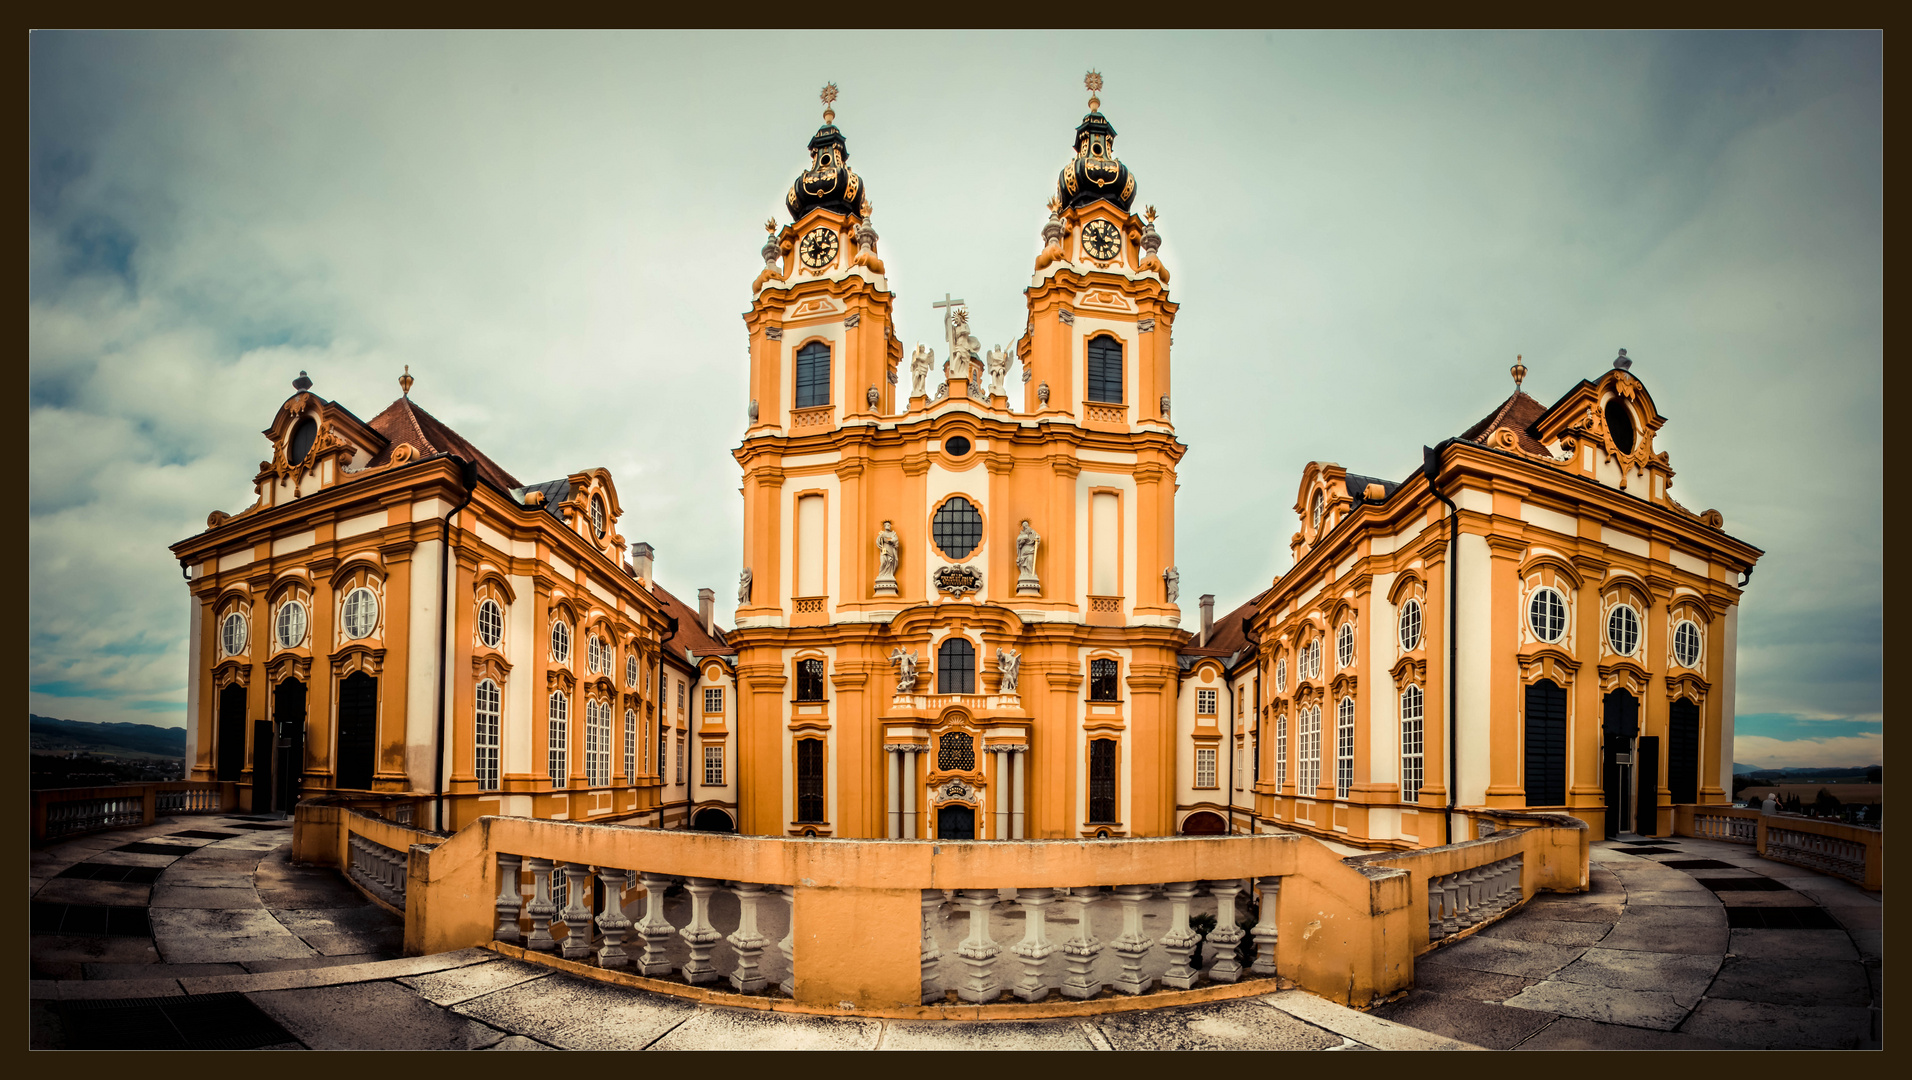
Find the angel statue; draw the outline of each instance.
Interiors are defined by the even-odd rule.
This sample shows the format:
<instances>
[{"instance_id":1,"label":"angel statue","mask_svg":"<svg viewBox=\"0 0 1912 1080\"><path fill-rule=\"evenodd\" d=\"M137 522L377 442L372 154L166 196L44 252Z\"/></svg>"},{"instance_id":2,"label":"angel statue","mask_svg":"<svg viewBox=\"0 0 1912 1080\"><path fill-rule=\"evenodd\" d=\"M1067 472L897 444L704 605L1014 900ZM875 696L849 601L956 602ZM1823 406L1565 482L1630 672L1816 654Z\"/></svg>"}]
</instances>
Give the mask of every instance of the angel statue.
<instances>
[{"instance_id":1,"label":"angel statue","mask_svg":"<svg viewBox=\"0 0 1912 1080\"><path fill-rule=\"evenodd\" d=\"M933 365L934 351L919 341L913 353L910 369L912 377L911 397L920 397L926 394L926 379Z\"/></svg>"},{"instance_id":2,"label":"angel statue","mask_svg":"<svg viewBox=\"0 0 1912 1080\"><path fill-rule=\"evenodd\" d=\"M915 651L906 652L898 645L887 658L894 664L899 665L897 693L906 694L914 691L916 683L919 658Z\"/></svg>"},{"instance_id":3,"label":"angel statue","mask_svg":"<svg viewBox=\"0 0 1912 1080\"><path fill-rule=\"evenodd\" d=\"M989 387L988 392L992 395L1001 395L1006 393L1004 385L1010 361L1008 352L999 344L986 355L986 366L989 377Z\"/></svg>"},{"instance_id":4,"label":"angel statue","mask_svg":"<svg viewBox=\"0 0 1912 1080\"><path fill-rule=\"evenodd\" d=\"M1021 658L1018 652L998 647L995 655L1000 678L1000 693L1006 695L1016 695L1018 691L1020 662Z\"/></svg>"}]
</instances>

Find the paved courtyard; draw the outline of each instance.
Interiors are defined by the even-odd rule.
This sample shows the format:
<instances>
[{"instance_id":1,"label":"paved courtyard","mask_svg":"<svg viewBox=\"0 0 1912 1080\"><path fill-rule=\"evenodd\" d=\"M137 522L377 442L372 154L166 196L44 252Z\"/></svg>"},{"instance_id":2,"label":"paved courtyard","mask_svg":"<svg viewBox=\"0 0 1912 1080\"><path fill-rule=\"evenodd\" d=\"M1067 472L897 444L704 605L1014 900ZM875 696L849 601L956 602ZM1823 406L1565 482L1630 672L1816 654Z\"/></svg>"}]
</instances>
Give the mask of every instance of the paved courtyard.
<instances>
[{"instance_id":1,"label":"paved courtyard","mask_svg":"<svg viewBox=\"0 0 1912 1080\"><path fill-rule=\"evenodd\" d=\"M1295 991L1189 1007L1045 1021L958 1023L799 1016L703 1005L574 977L478 950L403 958L401 923L328 871L290 866L288 825L268 818L193 816L85 837L33 853L31 1043L36 1048L410 1048L1317 1049L1854 1047L1878 1045L1881 909L1878 897L1825 876L1758 859L1745 847L1681 839L1645 848L1597 844L1592 893L1541 897L1502 923L1420 959L1415 990L1366 1014Z\"/></svg>"}]
</instances>

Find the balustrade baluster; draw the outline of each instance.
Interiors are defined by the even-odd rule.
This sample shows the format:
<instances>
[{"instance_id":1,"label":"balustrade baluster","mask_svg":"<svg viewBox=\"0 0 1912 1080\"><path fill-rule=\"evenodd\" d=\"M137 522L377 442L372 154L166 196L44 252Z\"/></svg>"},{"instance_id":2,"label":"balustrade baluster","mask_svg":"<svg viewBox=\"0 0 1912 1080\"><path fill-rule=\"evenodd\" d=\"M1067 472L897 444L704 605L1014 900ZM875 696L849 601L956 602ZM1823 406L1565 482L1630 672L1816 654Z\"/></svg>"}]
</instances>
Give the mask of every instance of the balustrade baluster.
<instances>
[{"instance_id":1,"label":"balustrade baluster","mask_svg":"<svg viewBox=\"0 0 1912 1080\"><path fill-rule=\"evenodd\" d=\"M1044 961L1057 948L1046 937L1046 907L1055 902L1054 890L1046 888L1020 889L1016 889L1016 900L1026 913L1025 937L1011 950L1018 956L1023 970L1011 990L1015 996L1027 1002L1034 1002L1046 997L1049 988L1043 977Z\"/></svg>"},{"instance_id":2,"label":"balustrade baluster","mask_svg":"<svg viewBox=\"0 0 1912 1080\"><path fill-rule=\"evenodd\" d=\"M596 920L601 937L601 944L597 955L599 966L605 968L623 968L631 965L630 955L621 947L623 939L632 924L623 913L623 895L628 886L632 876L628 870L597 865L594 870L604 892L603 908Z\"/></svg>"},{"instance_id":3,"label":"balustrade baluster","mask_svg":"<svg viewBox=\"0 0 1912 1080\"><path fill-rule=\"evenodd\" d=\"M567 933L563 940L562 955L567 959L583 961L591 955L591 926L593 917L590 875L590 868L587 864L565 863L562 868L566 881L567 901L562 914Z\"/></svg>"},{"instance_id":4,"label":"balustrade baluster","mask_svg":"<svg viewBox=\"0 0 1912 1080\"><path fill-rule=\"evenodd\" d=\"M989 912L999 900L995 889L965 889L959 891L957 905L969 913L968 935L958 948L957 953L968 970L958 986L958 995L963 1000L978 1004L993 1001L1001 995L1001 984L993 972L993 962L1001 948L989 935Z\"/></svg>"},{"instance_id":5,"label":"balustrade baluster","mask_svg":"<svg viewBox=\"0 0 1912 1080\"><path fill-rule=\"evenodd\" d=\"M642 975L655 977L669 974L671 968L666 945L675 932L664 914L665 892L672 879L668 876L640 872L638 879L646 892L644 915L634 929L644 942L635 965L637 971Z\"/></svg>"},{"instance_id":6,"label":"balustrade baluster","mask_svg":"<svg viewBox=\"0 0 1912 1080\"><path fill-rule=\"evenodd\" d=\"M1189 925L1189 903L1198 893L1197 883L1191 881L1168 883L1163 893L1170 902L1171 910L1170 928L1160 941L1169 959L1169 965L1161 979L1165 985L1181 989L1192 989L1200 977L1200 972L1190 963L1192 955L1201 944L1201 939Z\"/></svg>"},{"instance_id":7,"label":"balustrade baluster","mask_svg":"<svg viewBox=\"0 0 1912 1080\"><path fill-rule=\"evenodd\" d=\"M765 890L765 885L738 881L731 883L730 888L739 900L740 918L738 929L726 939L736 951L737 963L729 979L734 988L740 993L757 993L769 983L758 958L770 942L758 931L758 905Z\"/></svg>"},{"instance_id":8,"label":"balustrade baluster","mask_svg":"<svg viewBox=\"0 0 1912 1080\"><path fill-rule=\"evenodd\" d=\"M779 989L786 995L794 997L796 984L794 961L795 885L781 886L780 891L788 903L787 931L785 937L778 942L778 949L785 962L787 975L779 984Z\"/></svg>"},{"instance_id":9,"label":"balustrade baluster","mask_svg":"<svg viewBox=\"0 0 1912 1080\"><path fill-rule=\"evenodd\" d=\"M1217 900L1216 928L1208 935L1206 944L1207 976L1212 981L1226 983L1238 982L1242 970L1238 955L1237 948L1244 935L1237 923L1236 898L1243 884L1239 879L1208 881L1209 891Z\"/></svg>"},{"instance_id":10,"label":"balustrade baluster","mask_svg":"<svg viewBox=\"0 0 1912 1080\"><path fill-rule=\"evenodd\" d=\"M1438 877L1432 877L1427 880L1428 910L1428 925L1430 942L1439 940L1445 936L1445 931L1442 926L1442 903L1443 893Z\"/></svg>"},{"instance_id":11,"label":"balustrade baluster","mask_svg":"<svg viewBox=\"0 0 1912 1080\"><path fill-rule=\"evenodd\" d=\"M527 949L543 952L554 952L556 944L549 928L557 909L551 894L551 877L553 870L553 861L529 856L525 861L533 876L533 895L526 909L532 923L532 930L526 942Z\"/></svg>"},{"instance_id":12,"label":"balustrade baluster","mask_svg":"<svg viewBox=\"0 0 1912 1080\"><path fill-rule=\"evenodd\" d=\"M1115 897L1123 907L1123 933L1111 945L1122 961L1122 971L1113 984L1118 991L1136 995L1144 993L1151 987L1154 978L1142 976L1141 967L1142 960L1155 941L1142 933L1141 905L1152 893L1152 885L1117 885L1114 890Z\"/></svg>"},{"instance_id":13,"label":"balustrade baluster","mask_svg":"<svg viewBox=\"0 0 1912 1080\"><path fill-rule=\"evenodd\" d=\"M722 886L719 880L693 877L685 879L685 888L692 898L692 913L690 922L679 934L690 948L690 957L681 972L686 981L696 985L717 981L719 975L711 961L712 947L723 937L709 922L709 903L711 896Z\"/></svg>"},{"instance_id":14,"label":"balustrade baluster","mask_svg":"<svg viewBox=\"0 0 1912 1080\"><path fill-rule=\"evenodd\" d=\"M1091 974L1096 960L1105 945L1093 935L1091 924L1091 905L1102 896L1101 889L1094 887L1071 888L1062 901L1074 907L1077 921L1077 934L1063 943L1062 948L1068 972L1060 989L1065 997L1081 1000L1093 997L1102 989L1102 983Z\"/></svg>"},{"instance_id":15,"label":"balustrade baluster","mask_svg":"<svg viewBox=\"0 0 1912 1080\"><path fill-rule=\"evenodd\" d=\"M1278 938L1277 909L1281 878L1277 876L1259 877L1260 899L1257 924L1251 931L1256 943L1256 957L1250 969L1253 974L1271 977L1277 975L1277 950Z\"/></svg>"},{"instance_id":16,"label":"balustrade baluster","mask_svg":"<svg viewBox=\"0 0 1912 1080\"><path fill-rule=\"evenodd\" d=\"M1459 907L1461 891L1458 874L1447 874L1438 879L1443 895L1443 917L1442 922L1443 936L1450 936L1460 931L1461 925Z\"/></svg>"},{"instance_id":17,"label":"balustrade baluster","mask_svg":"<svg viewBox=\"0 0 1912 1080\"><path fill-rule=\"evenodd\" d=\"M941 889L924 889L921 896L922 926L921 949L922 992L924 1004L928 1004L943 998L944 994L937 979L942 953L936 939L938 917L945 901Z\"/></svg>"},{"instance_id":18,"label":"balustrade baluster","mask_svg":"<svg viewBox=\"0 0 1912 1080\"><path fill-rule=\"evenodd\" d=\"M516 944L521 938L519 919L523 902L520 892L521 856L501 853L497 857L499 892L494 904L499 919L493 936L497 941Z\"/></svg>"}]
</instances>

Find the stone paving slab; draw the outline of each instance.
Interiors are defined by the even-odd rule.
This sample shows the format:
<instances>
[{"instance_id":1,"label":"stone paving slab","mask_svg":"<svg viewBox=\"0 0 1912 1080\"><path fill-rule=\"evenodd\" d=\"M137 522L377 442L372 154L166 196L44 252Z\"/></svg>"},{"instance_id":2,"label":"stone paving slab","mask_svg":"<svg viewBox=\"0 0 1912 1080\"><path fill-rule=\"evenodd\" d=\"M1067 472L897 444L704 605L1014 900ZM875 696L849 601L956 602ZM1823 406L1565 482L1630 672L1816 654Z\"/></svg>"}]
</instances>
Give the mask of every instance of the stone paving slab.
<instances>
[{"instance_id":1,"label":"stone paving slab","mask_svg":"<svg viewBox=\"0 0 1912 1080\"><path fill-rule=\"evenodd\" d=\"M1461 997L1481 1002L1499 1003L1540 980L1443 965L1418 965L1415 972L1415 992L1423 991Z\"/></svg>"},{"instance_id":2,"label":"stone paving slab","mask_svg":"<svg viewBox=\"0 0 1912 1080\"><path fill-rule=\"evenodd\" d=\"M482 1049L500 1041L508 1034L426 1002L406 988L388 981L344 986L250 993L246 996L306 1046L315 1049Z\"/></svg>"},{"instance_id":3,"label":"stone paving slab","mask_svg":"<svg viewBox=\"0 0 1912 1080\"><path fill-rule=\"evenodd\" d=\"M181 986L190 994L237 992L247 993L319 987L391 979L424 974L495 961L497 956L487 950L467 949L454 952L349 965L343 964L327 967L312 966L246 974L181 979Z\"/></svg>"},{"instance_id":4,"label":"stone paving slab","mask_svg":"<svg viewBox=\"0 0 1912 1080\"><path fill-rule=\"evenodd\" d=\"M1809 897L1794 891L1735 891L1720 891L1717 895L1722 904L1727 907L1806 908L1819 906Z\"/></svg>"},{"instance_id":5,"label":"stone paving slab","mask_svg":"<svg viewBox=\"0 0 1912 1080\"><path fill-rule=\"evenodd\" d=\"M1537 942L1562 946L1590 946L1600 941L1613 928L1611 923L1601 922L1540 919L1512 919L1497 923L1480 931L1480 937Z\"/></svg>"},{"instance_id":6,"label":"stone paving slab","mask_svg":"<svg viewBox=\"0 0 1912 1080\"><path fill-rule=\"evenodd\" d=\"M1719 925L1658 923L1632 919L1633 912L1616 925L1600 943L1603 947L1640 952L1681 953L1714 956L1722 955L1728 948L1728 929L1724 926L1723 908Z\"/></svg>"},{"instance_id":7,"label":"stone paving slab","mask_svg":"<svg viewBox=\"0 0 1912 1080\"><path fill-rule=\"evenodd\" d=\"M273 914L276 920L290 931L302 937L315 933L324 934L382 931L394 929L403 930L403 919L377 906L367 904L356 908L286 909L274 909Z\"/></svg>"},{"instance_id":8,"label":"stone paving slab","mask_svg":"<svg viewBox=\"0 0 1912 1080\"><path fill-rule=\"evenodd\" d=\"M1688 1008L1668 993L1624 989L1550 980L1539 983L1506 1000L1507 1006L1602 1022L1666 1031L1674 1030L1687 1018Z\"/></svg>"},{"instance_id":9,"label":"stone paving slab","mask_svg":"<svg viewBox=\"0 0 1912 1080\"><path fill-rule=\"evenodd\" d=\"M1562 1017L1555 1020L1515 1049L1522 1050L1708 1050L1733 1048L1730 1044L1681 1032L1667 1032L1602 1023L1571 1017Z\"/></svg>"},{"instance_id":10,"label":"stone paving slab","mask_svg":"<svg viewBox=\"0 0 1912 1080\"><path fill-rule=\"evenodd\" d=\"M1490 938L1477 936L1443 947L1421 957L1416 964L1460 966L1480 971L1531 978L1545 978L1579 957L1585 949L1543 943Z\"/></svg>"},{"instance_id":11,"label":"stone paving slab","mask_svg":"<svg viewBox=\"0 0 1912 1080\"><path fill-rule=\"evenodd\" d=\"M1057 1021L997 1022L890 1021L886 1023L877 1049L888 1051L913 1050L1109 1050L1108 1040L1087 1021L1069 1023Z\"/></svg>"},{"instance_id":12,"label":"stone paving slab","mask_svg":"<svg viewBox=\"0 0 1912 1080\"><path fill-rule=\"evenodd\" d=\"M1783 1005L1802 1001L1831 1006L1867 1006L1874 1000L1874 991L1865 965L1855 962L1822 959L1768 959L1733 956L1726 958L1706 994L1710 998L1764 1002Z\"/></svg>"},{"instance_id":13,"label":"stone paving slab","mask_svg":"<svg viewBox=\"0 0 1912 1080\"><path fill-rule=\"evenodd\" d=\"M1696 1009L1681 1031L1696 1036L1720 1040L1736 1046L1770 1049L1824 1048L1829 1049L1860 1049L1878 1041L1880 1032L1873 1030L1874 1014L1867 1008L1789 1004L1785 1005L1709 998Z\"/></svg>"},{"instance_id":14,"label":"stone paving slab","mask_svg":"<svg viewBox=\"0 0 1912 1080\"><path fill-rule=\"evenodd\" d=\"M1093 1023L1115 1050L1183 1050L1236 1049L1273 1050L1324 1050L1343 1045L1343 1036L1260 1002L1236 1000L1193 1007L1134 1011L1097 1016Z\"/></svg>"},{"instance_id":15,"label":"stone paving slab","mask_svg":"<svg viewBox=\"0 0 1912 1080\"><path fill-rule=\"evenodd\" d=\"M488 1051L550 1051L558 1049L544 1044L532 1039L518 1035L510 1035L491 1046L484 1048Z\"/></svg>"},{"instance_id":16,"label":"stone paving slab","mask_svg":"<svg viewBox=\"0 0 1912 1080\"><path fill-rule=\"evenodd\" d=\"M877 1020L704 1007L698 1007L690 1016L648 1046L650 1050L874 1050L883 1032L883 1023Z\"/></svg>"},{"instance_id":17,"label":"stone paving slab","mask_svg":"<svg viewBox=\"0 0 1912 1080\"><path fill-rule=\"evenodd\" d=\"M326 934L304 934L301 939L323 956L334 956L376 954L397 954L403 952L403 927L379 931Z\"/></svg>"},{"instance_id":18,"label":"stone paving slab","mask_svg":"<svg viewBox=\"0 0 1912 1080\"><path fill-rule=\"evenodd\" d=\"M1827 929L1809 930L1735 929L1730 931L1730 941L1725 953L1739 957L1769 959L1793 959L1858 961L1862 958L1846 931Z\"/></svg>"},{"instance_id":19,"label":"stone paving slab","mask_svg":"<svg viewBox=\"0 0 1912 1080\"><path fill-rule=\"evenodd\" d=\"M1552 895L1542 895L1531 900L1521 913L1523 918L1529 920L1539 919L1612 924L1617 921L1625 906L1619 903L1594 903L1582 901L1568 901Z\"/></svg>"},{"instance_id":20,"label":"stone paving slab","mask_svg":"<svg viewBox=\"0 0 1912 1080\"><path fill-rule=\"evenodd\" d=\"M389 953L375 953L328 955L283 959L242 961L237 965L243 972L258 973L357 965L390 961L398 958Z\"/></svg>"},{"instance_id":21,"label":"stone paving slab","mask_svg":"<svg viewBox=\"0 0 1912 1080\"><path fill-rule=\"evenodd\" d=\"M283 927L264 909L218 909L172 908L151 911L154 940L164 958L172 963L239 962L255 959L285 959L312 956L317 952Z\"/></svg>"},{"instance_id":22,"label":"stone paving slab","mask_svg":"<svg viewBox=\"0 0 1912 1080\"><path fill-rule=\"evenodd\" d=\"M1694 1007L1707 990L1721 965L1721 956L1627 951L1596 947L1590 949L1579 959L1555 974L1555 980L1603 987L1668 993L1686 1009Z\"/></svg>"},{"instance_id":23,"label":"stone paving slab","mask_svg":"<svg viewBox=\"0 0 1912 1080\"><path fill-rule=\"evenodd\" d=\"M1411 995L1401 1001L1376 1007L1371 1015L1491 1049L1512 1049L1555 1020L1553 1016L1540 1012L1472 999L1461 995L1428 992Z\"/></svg>"},{"instance_id":24,"label":"stone paving slab","mask_svg":"<svg viewBox=\"0 0 1912 1080\"><path fill-rule=\"evenodd\" d=\"M1477 1045L1424 1031L1380 1017L1346 1008L1303 991L1291 990L1259 998L1260 1002L1364 1047L1385 1050L1468 1050L1481 1049Z\"/></svg>"},{"instance_id":25,"label":"stone paving slab","mask_svg":"<svg viewBox=\"0 0 1912 1080\"><path fill-rule=\"evenodd\" d=\"M559 973L533 983L513 987L454 1006L453 1011L506 1031L528 1036L558 1048L634 1050L644 1049L675 1027L689 1020L699 1007L689 1002L661 995L644 994Z\"/></svg>"},{"instance_id":26,"label":"stone paving slab","mask_svg":"<svg viewBox=\"0 0 1912 1080\"><path fill-rule=\"evenodd\" d=\"M42 902L131 907L146 906L154 886L122 882L109 882L67 878L55 878L48 881L33 895L33 899Z\"/></svg>"},{"instance_id":27,"label":"stone paving slab","mask_svg":"<svg viewBox=\"0 0 1912 1080\"><path fill-rule=\"evenodd\" d=\"M84 978L91 980L134 979L171 979L245 973L244 968L234 963L188 964L170 964L156 962L148 964L122 963L90 963L85 965Z\"/></svg>"},{"instance_id":28,"label":"stone paving slab","mask_svg":"<svg viewBox=\"0 0 1912 1080\"><path fill-rule=\"evenodd\" d=\"M451 1006L511 987L553 975L553 969L506 958L501 958L492 962L427 974L399 978L399 983L408 987L424 999L443 1006Z\"/></svg>"},{"instance_id":29,"label":"stone paving slab","mask_svg":"<svg viewBox=\"0 0 1912 1080\"><path fill-rule=\"evenodd\" d=\"M147 938L40 934L32 935L30 948L35 963L158 963L162 959L152 940Z\"/></svg>"},{"instance_id":30,"label":"stone paving slab","mask_svg":"<svg viewBox=\"0 0 1912 1080\"><path fill-rule=\"evenodd\" d=\"M167 882L153 887L150 907L156 908L233 909L251 908L263 910L264 906L254 889L239 887L204 887L175 885Z\"/></svg>"},{"instance_id":31,"label":"stone paving slab","mask_svg":"<svg viewBox=\"0 0 1912 1080\"><path fill-rule=\"evenodd\" d=\"M1720 906L1720 902L1710 891L1703 888L1679 889L1636 890L1629 888L1627 906L1631 908L1642 906L1684 906L1712 908Z\"/></svg>"}]
</instances>

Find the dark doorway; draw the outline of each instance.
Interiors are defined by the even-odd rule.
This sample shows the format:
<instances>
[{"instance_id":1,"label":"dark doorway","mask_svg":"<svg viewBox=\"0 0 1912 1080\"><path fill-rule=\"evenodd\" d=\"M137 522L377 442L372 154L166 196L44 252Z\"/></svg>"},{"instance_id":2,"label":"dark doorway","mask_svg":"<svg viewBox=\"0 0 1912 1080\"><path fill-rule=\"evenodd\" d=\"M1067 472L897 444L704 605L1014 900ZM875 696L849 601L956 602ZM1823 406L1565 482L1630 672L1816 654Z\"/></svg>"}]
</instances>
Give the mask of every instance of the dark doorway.
<instances>
[{"instance_id":1,"label":"dark doorway","mask_svg":"<svg viewBox=\"0 0 1912 1080\"><path fill-rule=\"evenodd\" d=\"M1220 816L1212 812L1202 811L1190 815L1184 821L1181 832L1186 836L1200 836L1225 835L1227 831L1226 824Z\"/></svg>"},{"instance_id":2,"label":"dark doorway","mask_svg":"<svg viewBox=\"0 0 1912 1080\"><path fill-rule=\"evenodd\" d=\"M1566 801L1567 722L1565 689L1549 680L1539 680L1525 688L1525 804L1531 807L1564 806Z\"/></svg>"},{"instance_id":3,"label":"dark doorway","mask_svg":"<svg viewBox=\"0 0 1912 1080\"><path fill-rule=\"evenodd\" d=\"M274 725L276 730L274 770L274 808L282 812L290 813L296 804L302 788L307 694L305 682L298 679L285 679L274 688Z\"/></svg>"},{"instance_id":4,"label":"dark doorway","mask_svg":"<svg viewBox=\"0 0 1912 1080\"><path fill-rule=\"evenodd\" d=\"M247 689L235 682L221 690L218 700L219 706L217 736L216 779L223 781L239 781L245 767Z\"/></svg>"},{"instance_id":5,"label":"dark doorway","mask_svg":"<svg viewBox=\"0 0 1912 1080\"><path fill-rule=\"evenodd\" d=\"M1699 776L1699 708L1692 700L1680 699L1671 703L1669 710L1668 755L1668 776L1671 802L1676 805L1696 804L1698 800Z\"/></svg>"},{"instance_id":6,"label":"dark doorway","mask_svg":"<svg viewBox=\"0 0 1912 1080\"><path fill-rule=\"evenodd\" d=\"M937 809L937 838L944 840L975 840L975 812L971 807L960 805L947 805Z\"/></svg>"},{"instance_id":7,"label":"dark doorway","mask_svg":"<svg viewBox=\"0 0 1912 1080\"><path fill-rule=\"evenodd\" d=\"M272 784L272 758L274 741L271 720L258 720L253 725L252 770L252 813L264 813L273 809Z\"/></svg>"},{"instance_id":8,"label":"dark doorway","mask_svg":"<svg viewBox=\"0 0 1912 1080\"><path fill-rule=\"evenodd\" d=\"M1638 702L1628 691L1616 690L1607 694L1603 700L1603 785L1607 838L1614 838L1629 827L1629 799L1632 764L1632 742L1638 730Z\"/></svg>"},{"instance_id":9,"label":"dark doorway","mask_svg":"<svg viewBox=\"0 0 1912 1080\"><path fill-rule=\"evenodd\" d=\"M1659 744L1659 737L1641 736L1637 741L1635 760L1635 775L1637 779L1637 804L1635 818L1635 830L1639 835L1648 836L1657 835L1657 803Z\"/></svg>"},{"instance_id":10,"label":"dark doorway","mask_svg":"<svg viewBox=\"0 0 1912 1080\"><path fill-rule=\"evenodd\" d=\"M707 808L697 812L693 820L693 829L699 831L722 833L734 833L736 829L732 818L723 809Z\"/></svg>"},{"instance_id":11,"label":"dark doorway","mask_svg":"<svg viewBox=\"0 0 1912 1080\"><path fill-rule=\"evenodd\" d=\"M370 790L375 770L378 679L363 672L357 672L341 680L339 693L336 771L336 786L341 789Z\"/></svg>"}]
</instances>

